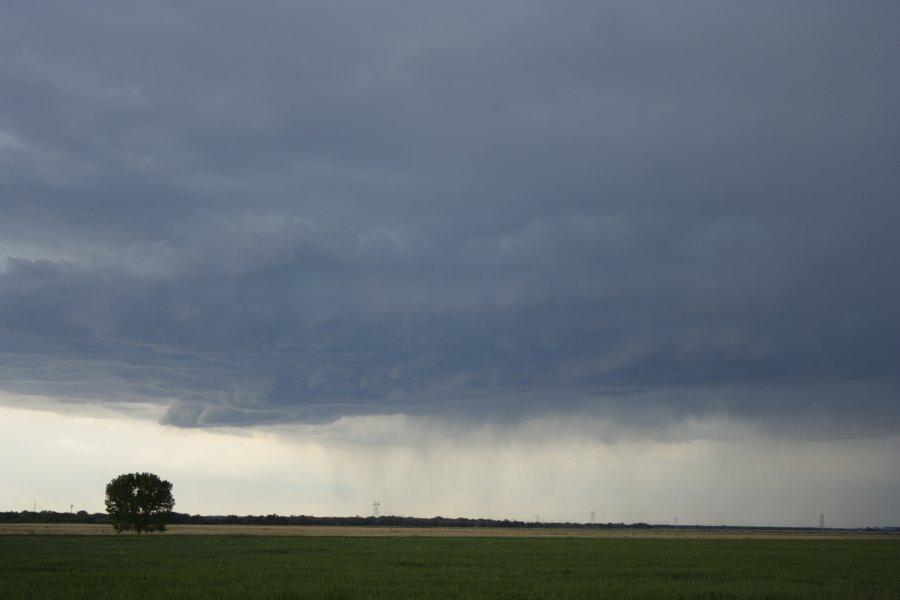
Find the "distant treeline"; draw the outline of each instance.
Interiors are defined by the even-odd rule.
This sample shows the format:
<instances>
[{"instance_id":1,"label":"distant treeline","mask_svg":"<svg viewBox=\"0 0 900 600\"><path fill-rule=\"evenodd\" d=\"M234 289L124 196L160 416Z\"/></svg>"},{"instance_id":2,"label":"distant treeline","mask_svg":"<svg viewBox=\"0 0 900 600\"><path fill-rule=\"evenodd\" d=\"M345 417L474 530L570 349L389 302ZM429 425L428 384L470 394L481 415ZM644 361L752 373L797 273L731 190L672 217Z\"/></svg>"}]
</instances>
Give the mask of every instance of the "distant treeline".
<instances>
[{"instance_id":1,"label":"distant treeline","mask_svg":"<svg viewBox=\"0 0 900 600\"><path fill-rule=\"evenodd\" d=\"M347 526L427 527L482 528L524 528L547 527L584 528L652 527L644 523L628 525L622 524L591 524L551 522L529 522L510 520L434 517L428 518L401 516L389 516L321 517L301 515L297 516L264 515L256 516L208 516L175 514L170 522L174 524L242 524L265 525L322 525Z\"/></svg>"},{"instance_id":2,"label":"distant treeline","mask_svg":"<svg viewBox=\"0 0 900 600\"><path fill-rule=\"evenodd\" d=\"M322 525L345 526L434 527L451 527L534 528L538 527L591 528L621 528L625 527L640 528L661 527L642 523L636 523L628 525L622 523L590 524L563 522L529 522L510 520L435 517L429 518L398 516L386 516L320 517L304 515L281 516L276 514L239 516L235 515L219 516L192 515L174 512L169 520L169 524L214 525ZM13 512L0 512L0 523L72 523L105 524L109 522L108 515L104 513L39 511L29 511Z\"/></svg>"},{"instance_id":3,"label":"distant treeline","mask_svg":"<svg viewBox=\"0 0 900 600\"><path fill-rule=\"evenodd\" d=\"M583 523L534 521L530 522L510 520L435 517L429 518L398 516L386 516L320 517L303 515L283 516L274 514L237 516L238 515L216 516L192 515L177 512L172 514L169 524L214 525L280 525L284 526L299 525L413 527L490 528L523 528L634 529L676 529L714 530L729 529L779 530L788 528L757 526L753 527L729 526L648 524L641 522L629 524L621 523ZM110 521L106 513L38 511L26 511L16 512L0 512L0 523L69 523L106 524ZM814 530L818 528L789 528L793 530Z\"/></svg>"},{"instance_id":4,"label":"distant treeline","mask_svg":"<svg viewBox=\"0 0 900 600\"><path fill-rule=\"evenodd\" d=\"M16 512L8 511L6 512L0 512L0 523L85 523L104 524L108 523L108 515L104 513L97 513L91 514L85 511L62 513L51 511L26 511Z\"/></svg>"}]
</instances>

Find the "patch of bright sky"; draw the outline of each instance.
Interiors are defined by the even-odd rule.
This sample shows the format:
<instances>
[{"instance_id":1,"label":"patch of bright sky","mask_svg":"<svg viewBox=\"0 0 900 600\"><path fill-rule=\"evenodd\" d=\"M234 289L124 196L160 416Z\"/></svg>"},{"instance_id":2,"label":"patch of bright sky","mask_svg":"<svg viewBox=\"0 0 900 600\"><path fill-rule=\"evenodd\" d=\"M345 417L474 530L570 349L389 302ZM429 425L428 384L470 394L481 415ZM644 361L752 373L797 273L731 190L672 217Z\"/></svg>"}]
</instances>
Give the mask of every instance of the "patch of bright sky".
<instances>
[{"instance_id":1,"label":"patch of bright sky","mask_svg":"<svg viewBox=\"0 0 900 600\"><path fill-rule=\"evenodd\" d=\"M607 441L600 423L537 420L503 427L454 428L434 420L398 416L350 417L325 425L215 429L182 429L159 425L145 414L83 413L0 407L0 452L6 458L0 467L0 510L44 509L102 511L105 483L122 472L151 471L173 482L178 512L206 514L259 514L368 515L373 499L381 500L381 513L430 517L436 515L587 522L593 509L599 522L699 523L704 524L816 526L821 512L830 526L895 526L899 520L892 497L900 484L900 474L887 457L900 455L900 436L833 442L765 439L737 423L724 421L687 424L686 430L706 433L668 441L623 437Z\"/></svg>"}]
</instances>

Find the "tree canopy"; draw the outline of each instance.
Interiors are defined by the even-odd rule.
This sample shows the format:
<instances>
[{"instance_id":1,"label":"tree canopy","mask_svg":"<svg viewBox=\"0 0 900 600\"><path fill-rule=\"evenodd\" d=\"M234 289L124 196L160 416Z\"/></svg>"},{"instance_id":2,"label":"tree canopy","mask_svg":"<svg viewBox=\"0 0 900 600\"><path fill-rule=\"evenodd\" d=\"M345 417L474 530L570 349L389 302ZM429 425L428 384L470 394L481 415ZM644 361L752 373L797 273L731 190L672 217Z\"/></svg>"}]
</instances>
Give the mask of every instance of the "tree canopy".
<instances>
[{"instance_id":1,"label":"tree canopy","mask_svg":"<svg viewBox=\"0 0 900 600\"><path fill-rule=\"evenodd\" d=\"M110 522L117 532L134 530L138 535L144 532L165 531L175 503L172 493L172 484L151 473L144 472L119 475L107 484L105 503Z\"/></svg>"}]
</instances>

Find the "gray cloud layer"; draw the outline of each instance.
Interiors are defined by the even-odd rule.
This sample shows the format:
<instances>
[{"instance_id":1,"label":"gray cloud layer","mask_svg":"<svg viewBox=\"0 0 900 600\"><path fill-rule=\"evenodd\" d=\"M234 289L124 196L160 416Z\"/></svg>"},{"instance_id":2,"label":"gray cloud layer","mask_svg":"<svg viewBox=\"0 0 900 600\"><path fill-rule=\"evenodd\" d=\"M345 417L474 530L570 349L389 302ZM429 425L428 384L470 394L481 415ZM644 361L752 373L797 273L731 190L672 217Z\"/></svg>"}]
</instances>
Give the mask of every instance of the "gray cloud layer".
<instances>
[{"instance_id":1,"label":"gray cloud layer","mask_svg":"<svg viewBox=\"0 0 900 600\"><path fill-rule=\"evenodd\" d=\"M607 3L479 2L437 7L428 3L134 3L90 1L71 6L36 1L0 7L0 255L8 257L0 276L0 385L12 391L104 400L175 400L165 419L179 425L329 420L339 415L389 412L467 414L476 418L601 406L620 416L719 409L780 419L809 410L883 429L897 422L900 343L900 240L900 121L897 117L896 34L897 3Z\"/></svg>"}]
</instances>

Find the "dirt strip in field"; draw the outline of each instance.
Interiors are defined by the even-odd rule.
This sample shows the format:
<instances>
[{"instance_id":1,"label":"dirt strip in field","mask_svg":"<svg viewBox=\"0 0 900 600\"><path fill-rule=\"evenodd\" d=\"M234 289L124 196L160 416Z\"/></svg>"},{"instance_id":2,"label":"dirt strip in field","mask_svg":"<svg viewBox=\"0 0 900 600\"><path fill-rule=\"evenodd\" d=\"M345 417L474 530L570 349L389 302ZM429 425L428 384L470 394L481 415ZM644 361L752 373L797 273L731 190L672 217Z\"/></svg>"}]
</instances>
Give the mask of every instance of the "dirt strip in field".
<instances>
[{"instance_id":1,"label":"dirt strip in field","mask_svg":"<svg viewBox=\"0 0 900 600\"><path fill-rule=\"evenodd\" d=\"M817 530L783 530L687 529L668 528L664 529L586 529L550 528L445 528L338 526L220 525L170 525L165 535L235 535L381 537L490 537L567 538L630 538L663 539L887 539L900 540L900 534L874 531ZM0 524L0 535L116 535L110 525L83 524Z\"/></svg>"}]
</instances>

